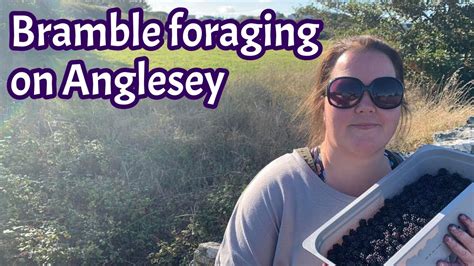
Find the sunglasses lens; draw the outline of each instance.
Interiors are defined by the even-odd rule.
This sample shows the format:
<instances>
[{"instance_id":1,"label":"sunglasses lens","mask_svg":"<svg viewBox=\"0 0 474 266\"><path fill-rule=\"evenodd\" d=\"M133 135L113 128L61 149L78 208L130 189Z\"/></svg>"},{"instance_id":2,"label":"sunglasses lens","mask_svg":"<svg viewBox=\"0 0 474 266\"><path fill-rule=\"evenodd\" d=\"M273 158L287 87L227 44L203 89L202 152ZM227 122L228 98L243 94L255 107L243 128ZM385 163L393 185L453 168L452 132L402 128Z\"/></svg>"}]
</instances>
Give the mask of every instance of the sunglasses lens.
<instances>
[{"instance_id":1,"label":"sunglasses lens","mask_svg":"<svg viewBox=\"0 0 474 266\"><path fill-rule=\"evenodd\" d=\"M371 91L374 102L379 108L388 109L394 108L400 105L403 97L403 85L397 79L389 77L379 78L374 80L372 84L372 91Z\"/></svg>"},{"instance_id":2,"label":"sunglasses lens","mask_svg":"<svg viewBox=\"0 0 474 266\"><path fill-rule=\"evenodd\" d=\"M329 87L329 99L330 103L336 107L343 108L349 108L355 105L360 97L363 90L360 83L356 79L346 78L340 78L342 79L337 79L332 82Z\"/></svg>"}]
</instances>

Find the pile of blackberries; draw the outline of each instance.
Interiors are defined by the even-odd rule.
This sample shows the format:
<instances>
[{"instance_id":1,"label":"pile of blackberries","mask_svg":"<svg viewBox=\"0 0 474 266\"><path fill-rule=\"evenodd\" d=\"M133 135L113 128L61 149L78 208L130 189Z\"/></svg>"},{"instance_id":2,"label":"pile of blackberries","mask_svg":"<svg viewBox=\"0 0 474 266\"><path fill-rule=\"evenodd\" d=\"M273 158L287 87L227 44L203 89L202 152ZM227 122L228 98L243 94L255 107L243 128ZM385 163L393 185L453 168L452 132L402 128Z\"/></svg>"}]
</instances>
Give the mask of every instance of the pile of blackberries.
<instances>
[{"instance_id":1,"label":"pile of blackberries","mask_svg":"<svg viewBox=\"0 0 474 266\"><path fill-rule=\"evenodd\" d=\"M327 258L338 265L380 265L386 262L426 224L472 182L456 173L452 174L443 168L438 171L437 176L425 175L415 182L404 187L402 193L390 199L386 199L382 208L371 219L359 221L359 227L355 230L351 229L349 235L344 235L342 245L336 244L328 251Z\"/></svg>"}]
</instances>

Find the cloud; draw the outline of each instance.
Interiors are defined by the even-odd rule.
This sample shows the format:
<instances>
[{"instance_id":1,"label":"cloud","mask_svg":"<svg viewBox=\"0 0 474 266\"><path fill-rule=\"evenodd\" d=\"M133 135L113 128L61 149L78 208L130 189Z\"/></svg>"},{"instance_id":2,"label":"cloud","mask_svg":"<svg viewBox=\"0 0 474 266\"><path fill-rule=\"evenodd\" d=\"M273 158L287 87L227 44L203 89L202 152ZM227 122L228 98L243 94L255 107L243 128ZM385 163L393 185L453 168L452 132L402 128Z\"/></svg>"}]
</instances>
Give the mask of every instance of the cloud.
<instances>
[{"instance_id":1,"label":"cloud","mask_svg":"<svg viewBox=\"0 0 474 266\"><path fill-rule=\"evenodd\" d=\"M232 6L219 6L218 8L218 12L221 13L233 13L237 10Z\"/></svg>"},{"instance_id":2,"label":"cloud","mask_svg":"<svg viewBox=\"0 0 474 266\"><path fill-rule=\"evenodd\" d=\"M263 3L270 3L273 1L271 0L259 0L256 2Z\"/></svg>"}]
</instances>

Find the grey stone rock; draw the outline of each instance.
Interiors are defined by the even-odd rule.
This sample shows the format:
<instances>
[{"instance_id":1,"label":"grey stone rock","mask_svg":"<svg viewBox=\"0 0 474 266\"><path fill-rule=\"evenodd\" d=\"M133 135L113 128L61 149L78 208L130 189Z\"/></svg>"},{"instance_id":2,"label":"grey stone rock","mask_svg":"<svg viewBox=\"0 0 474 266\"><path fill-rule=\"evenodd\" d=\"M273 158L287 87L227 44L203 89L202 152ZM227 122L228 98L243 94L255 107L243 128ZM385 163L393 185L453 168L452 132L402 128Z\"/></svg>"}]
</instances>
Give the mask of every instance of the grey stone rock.
<instances>
[{"instance_id":1,"label":"grey stone rock","mask_svg":"<svg viewBox=\"0 0 474 266\"><path fill-rule=\"evenodd\" d=\"M458 150L469 153L474 154L474 123L470 123L474 118L474 117L469 117L467 125L451 130L443 132L438 132L433 135L434 145L450 148Z\"/></svg>"},{"instance_id":2,"label":"grey stone rock","mask_svg":"<svg viewBox=\"0 0 474 266\"><path fill-rule=\"evenodd\" d=\"M469 124L473 125L474 123L474 116L470 116L467 121L467 124Z\"/></svg>"},{"instance_id":3,"label":"grey stone rock","mask_svg":"<svg viewBox=\"0 0 474 266\"><path fill-rule=\"evenodd\" d=\"M205 266L214 265L217 254L220 244L221 243L213 242L208 242L204 243L200 243L198 247L194 252L193 263L192 261L191 265L198 266Z\"/></svg>"}]
</instances>

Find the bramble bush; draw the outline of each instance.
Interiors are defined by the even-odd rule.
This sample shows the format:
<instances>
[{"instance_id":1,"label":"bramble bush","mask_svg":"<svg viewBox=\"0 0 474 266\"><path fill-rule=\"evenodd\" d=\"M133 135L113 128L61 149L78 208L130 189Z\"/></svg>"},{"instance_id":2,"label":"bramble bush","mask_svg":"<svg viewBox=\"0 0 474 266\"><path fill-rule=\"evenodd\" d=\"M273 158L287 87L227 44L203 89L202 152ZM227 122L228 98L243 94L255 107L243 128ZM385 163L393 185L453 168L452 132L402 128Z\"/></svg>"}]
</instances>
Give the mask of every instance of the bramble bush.
<instances>
[{"instance_id":1,"label":"bramble bush","mask_svg":"<svg viewBox=\"0 0 474 266\"><path fill-rule=\"evenodd\" d=\"M59 100L45 102L35 101L25 102L20 112L6 120L1 130L0 162L7 172L0 175L0 195L5 212L1 217L0 246L4 247L0 260L1 264L29 263L76 264L105 264L148 263L182 264L191 261L193 251L200 242L212 240L219 241L236 200L245 186L258 170L271 160L296 145L296 130L287 127L291 122L291 109L285 106L285 93L272 93L271 88L254 81L238 81L235 85L241 86L238 90L229 88L229 97L221 103L222 108L210 111L202 108L200 103L169 101L157 106L148 101L127 113L113 109L108 103L75 101L65 102Z\"/></svg>"}]
</instances>

